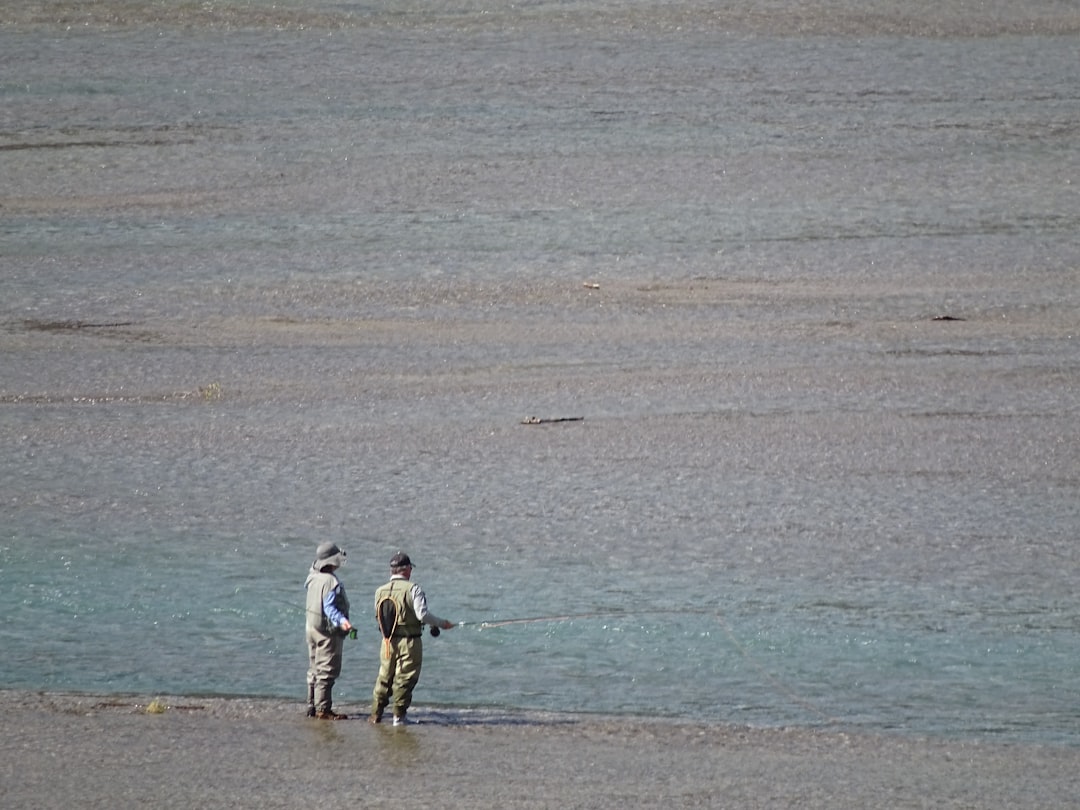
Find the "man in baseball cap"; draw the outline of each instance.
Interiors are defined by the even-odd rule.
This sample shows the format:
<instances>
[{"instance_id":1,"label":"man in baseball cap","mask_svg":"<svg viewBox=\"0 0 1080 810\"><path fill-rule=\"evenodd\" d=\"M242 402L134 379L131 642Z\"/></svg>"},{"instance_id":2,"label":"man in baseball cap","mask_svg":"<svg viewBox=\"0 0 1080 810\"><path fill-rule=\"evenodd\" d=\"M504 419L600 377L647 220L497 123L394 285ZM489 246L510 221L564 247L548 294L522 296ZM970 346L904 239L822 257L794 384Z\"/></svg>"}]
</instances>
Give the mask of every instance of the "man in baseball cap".
<instances>
[{"instance_id":1,"label":"man in baseball cap","mask_svg":"<svg viewBox=\"0 0 1080 810\"><path fill-rule=\"evenodd\" d=\"M406 713L411 704L413 692L419 680L422 663L422 632L424 624L446 630L453 628L453 623L430 612L425 593L419 584L410 581L413 565L408 554L399 551L390 558L391 579L376 591L375 598L376 617L384 639L381 648L379 673L375 684L370 722L380 723L387 706L393 701L393 725L398 726L408 724Z\"/></svg>"}]
</instances>

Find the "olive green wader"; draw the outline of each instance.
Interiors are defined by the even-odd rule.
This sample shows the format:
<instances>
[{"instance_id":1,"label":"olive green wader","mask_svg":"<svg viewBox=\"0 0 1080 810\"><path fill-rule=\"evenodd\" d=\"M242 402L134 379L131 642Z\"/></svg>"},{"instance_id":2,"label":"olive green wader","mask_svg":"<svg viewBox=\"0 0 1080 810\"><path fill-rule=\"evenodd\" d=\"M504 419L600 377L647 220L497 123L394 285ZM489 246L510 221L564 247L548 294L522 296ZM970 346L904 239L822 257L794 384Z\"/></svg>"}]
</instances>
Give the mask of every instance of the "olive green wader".
<instances>
[{"instance_id":1,"label":"olive green wader","mask_svg":"<svg viewBox=\"0 0 1080 810\"><path fill-rule=\"evenodd\" d=\"M423 652L422 637L423 625L416 615L412 600L412 583L404 579L394 579L376 591L376 615L384 634L380 655L380 668L373 692L372 717L380 719L386 707L392 702L392 710L395 717L403 717L411 704L413 692L420 678ZM396 612L395 621L387 623L385 608L381 611L384 602L392 603Z\"/></svg>"}]
</instances>

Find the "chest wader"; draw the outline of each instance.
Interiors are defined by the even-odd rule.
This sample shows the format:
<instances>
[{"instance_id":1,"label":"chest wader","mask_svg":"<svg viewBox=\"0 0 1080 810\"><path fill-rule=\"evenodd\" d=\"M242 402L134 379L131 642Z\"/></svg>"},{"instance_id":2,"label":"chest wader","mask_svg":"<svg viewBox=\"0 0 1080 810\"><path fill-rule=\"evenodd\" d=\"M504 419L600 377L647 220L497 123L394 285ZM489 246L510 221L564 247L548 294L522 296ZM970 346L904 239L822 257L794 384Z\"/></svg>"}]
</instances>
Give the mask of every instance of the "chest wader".
<instances>
[{"instance_id":1,"label":"chest wader","mask_svg":"<svg viewBox=\"0 0 1080 810\"><path fill-rule=\"evenodd\" d=\"M334 606L347 618L349 610L349 603L341 583L332 573L317 572L309 575L307 582L307 600L308 624L306 634L309 656L309 666L307 679L308 691L308 716L331 719L344 716L333 712L332 689L341 672L343 641L347 633L336 626L331 625L323 610L323 601L326 595L334 593Z\"/></svg>"},{"instance_id":2,"label":"chest wader","mask_svg":"<svg viewBox=\"0 0 1080 810\"><path fill-rule=\"evenodd\" d=\"M409 582L395 580L379 590L375 607L376 619L383 637L379 673L373 693L372 722L379 722L387 705L393 700L393 713L396 718L403 718L411 703L412 693L419 680L422 658L421 634L423 625L415 616L408 599L411 586Z\"/></svg>"}]
</instances>

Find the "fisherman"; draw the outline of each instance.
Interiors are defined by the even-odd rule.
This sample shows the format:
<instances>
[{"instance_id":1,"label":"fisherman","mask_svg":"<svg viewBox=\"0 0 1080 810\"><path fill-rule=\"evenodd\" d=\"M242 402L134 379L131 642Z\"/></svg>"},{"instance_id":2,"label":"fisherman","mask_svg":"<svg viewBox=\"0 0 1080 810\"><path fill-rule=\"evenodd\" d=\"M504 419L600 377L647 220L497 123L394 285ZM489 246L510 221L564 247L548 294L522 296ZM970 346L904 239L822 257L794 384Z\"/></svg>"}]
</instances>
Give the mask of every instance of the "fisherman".
<instances>
[{"instance_id":1,"label":"fisherman","mask_svg":"<svg viewBox=\"0 0 1080 810\"><path fill-rule=\"evenodd\" d=\"M380 667L373 693L373 703L369 723L381 723L385 708L393 701L393 726L399 726L408 724L406 713L411 704L413 691L419 680L422 662L422 632L424 623L432 626L432 635L438 635L438 629L448 630L456 625L429 612L426 595L420 585L410 581L413 566L408 555L399 551L390 560L391 580L375 591L376 618L383 636L380 657Z\"/></svg>"},{"instance_id":2,"label":"fisherman","mask_svg":"<svg viewBox=\"0 0 1080 810\"><path fill-rule=\"evenodd\" d=\"M349 603L343 586L335 572L346 562L346 552L330 541L317 546L316 557L306 578L306 637L309 654L309 668L307 673L308 695L307 716L327 720L347 719L347 715L335 713L332 708L332 688L341 671L343 642L352 627L348 617Z\"/></svg>"}]
</instances>

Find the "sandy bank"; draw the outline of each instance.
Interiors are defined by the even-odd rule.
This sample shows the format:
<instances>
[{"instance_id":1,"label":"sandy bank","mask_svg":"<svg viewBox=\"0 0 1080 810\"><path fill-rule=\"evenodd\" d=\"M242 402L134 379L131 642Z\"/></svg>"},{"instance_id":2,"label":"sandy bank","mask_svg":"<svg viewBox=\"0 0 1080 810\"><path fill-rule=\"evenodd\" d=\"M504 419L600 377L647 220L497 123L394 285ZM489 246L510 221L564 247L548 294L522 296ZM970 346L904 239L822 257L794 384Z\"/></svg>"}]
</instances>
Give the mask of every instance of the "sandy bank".
<instances>
[{"instance_id":1,"label":"sandy bank","mask_svg":"<svg viewBox=\"0 0 1080 810\"><path fill-rule=\"evenodd\" d=\"M303 719L299 705L274 701L164 697L165 712L147 712L150 698L0 692L3 726L0 748L0 780L7 808L134 807L370 807L407 798L412 806L488 808L539 807L619 808L632 807L1026 808L1070 806L1080 794L1080 750L860 735L836 730L754 730L635 719L416 710L418 724L408 728L373 727L360 720L329 723Z\"/></svg>"}]
</instances>

